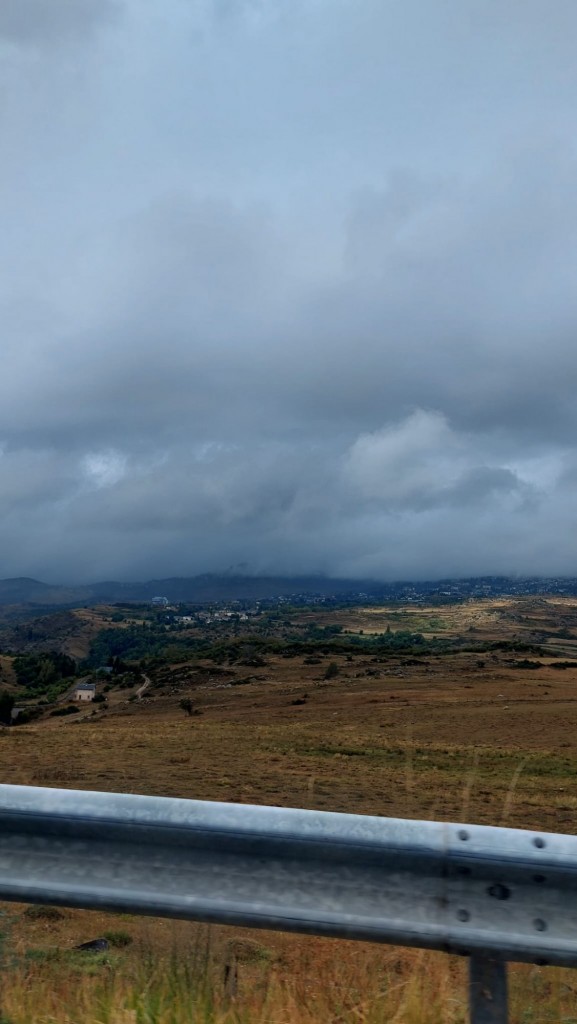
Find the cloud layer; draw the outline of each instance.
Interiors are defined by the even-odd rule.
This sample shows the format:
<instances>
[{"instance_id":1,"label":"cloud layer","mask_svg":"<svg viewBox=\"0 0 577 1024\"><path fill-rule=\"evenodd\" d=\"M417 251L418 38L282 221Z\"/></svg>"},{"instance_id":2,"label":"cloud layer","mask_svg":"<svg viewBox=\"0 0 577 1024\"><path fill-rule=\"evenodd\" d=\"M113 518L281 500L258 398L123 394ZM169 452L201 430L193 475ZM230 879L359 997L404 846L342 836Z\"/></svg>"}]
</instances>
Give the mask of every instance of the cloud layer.
<instances>
[{"instance_id":1,"label":"cloud layer","mask_svg":"<svg viewBox=\"0 0 577 1024\"><path fill-rule=\"evenodd\" d=\"M83 36L107 21L117 13L117 0L3 0L0 10L0 38L19 46L53 45L68 39Z\"/></svg>"},{"instance_id":2,"label":"cloud layer","mask_svg":"<svg viewBox=\"0 0 577 1024\"><path fill-rule=\"evenodd\" d=\"M550 9L540 0L509 4L412 0L401 7L371 0L316 0L143 4L126 0L58 2L19 0L0 13L0 55L4 56L0 188L2 215L0 298L3 370L0 379L0 576L23 574L70 580L194 573L245 563L254 571L323 572L388 578L481 573L577 573L576 499L577 233L573 39L577 9L567 1Z\"/></svg>"}]
</instances>

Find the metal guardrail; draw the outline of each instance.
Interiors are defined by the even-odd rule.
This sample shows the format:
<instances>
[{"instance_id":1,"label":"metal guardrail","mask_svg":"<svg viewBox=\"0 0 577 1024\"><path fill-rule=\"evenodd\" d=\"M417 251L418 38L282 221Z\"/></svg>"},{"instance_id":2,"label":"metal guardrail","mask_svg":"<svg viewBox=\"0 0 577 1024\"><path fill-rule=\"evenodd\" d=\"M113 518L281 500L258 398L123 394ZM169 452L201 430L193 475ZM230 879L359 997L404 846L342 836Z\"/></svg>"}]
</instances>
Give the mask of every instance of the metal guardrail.
<instances>
[{"instance_id":1,"label":"metal guardrail","mask_svg":"<svg viewBox=\"0 0 577 1024\"><path fill-rule=\"evenodd\" d=\"M0 900L41 903L189 919L421 947L469 956L471 1017L473 1024L501 1024L507 1020L506 961L526 961L546 965L577 966L577 837L482 826L393 819L315 811L0 785Z\"/></svg>"}]
</instances>

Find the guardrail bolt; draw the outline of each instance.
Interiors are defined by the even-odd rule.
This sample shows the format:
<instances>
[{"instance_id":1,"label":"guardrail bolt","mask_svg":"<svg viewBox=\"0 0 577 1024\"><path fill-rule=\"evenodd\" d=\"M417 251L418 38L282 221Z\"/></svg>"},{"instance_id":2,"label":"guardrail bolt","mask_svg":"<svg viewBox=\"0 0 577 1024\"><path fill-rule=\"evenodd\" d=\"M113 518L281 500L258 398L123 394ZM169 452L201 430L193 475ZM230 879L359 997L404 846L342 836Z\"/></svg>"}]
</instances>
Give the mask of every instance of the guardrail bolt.
<instances>
[{"instance_id":1,"label":"guardrail bolt","mask_svg":"<svg viewBox=\"0 0 577 1024\"><path fill-rule=\"evenodd\" d=\"M498 900L508 900L511 895L511 890L506 886L500 883L497 883L490 886L487 891L488 895Z\"/></svg>"}]
</instances>

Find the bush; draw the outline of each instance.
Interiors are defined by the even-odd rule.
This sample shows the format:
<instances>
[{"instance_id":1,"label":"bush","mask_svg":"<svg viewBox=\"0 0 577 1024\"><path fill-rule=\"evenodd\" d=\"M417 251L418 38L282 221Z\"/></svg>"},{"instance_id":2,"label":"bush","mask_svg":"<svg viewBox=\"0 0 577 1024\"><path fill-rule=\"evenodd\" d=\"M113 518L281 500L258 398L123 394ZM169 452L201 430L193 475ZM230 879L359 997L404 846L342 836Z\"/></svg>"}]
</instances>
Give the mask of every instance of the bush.
<instances>
[{"instance_id":1,"label":"bush","mask_svg":"<svg viewBox=\"0 0 577 1024\"><path fill-rule=\"evenodd\" d=\"M31 920L54 921L58 921L63 919L65 915L55 907L42 905L34 905L29 907L24 911L23 916Z\"/></svg>"},{"instance_id":2,"label":"bush","mask_svg":"<svg viewBox=\"0 0 577 1024\"><path fill-rule=\"evenodd\" d=\"M64 680L73 678L76 673L76 662L67 655L56 651L50 651L42 654L26 654L18 655L14 661L14 667L19 685L33 690L37 692L46 692L50 687L60 683Z\"/></svg>"},{"instance_id":3,"label":"bush","mask_svg":"<svg viewBox=\"0 0 577 1024\"><path fill-rule=\"evenodd\" d=\"M68 705L63 707L56 709L50 712L50 717L57 717L66 716L78 713L81 709L75 705Z\"/></svg>"},{"instance_id":4,"label":"bush","mask_svg":"<svg viewBox=\"0 0 577 1024\"><path fill-rule=\"evenodd\" d=\"M103 933L103 937L107 940L110 945L115 948L124 948L133 943L132 937L127 932L121 931L108 931Z\"/></svg>"},{"instance_id":5,"label":"bush","mask_svg":"<svg viewBox=\"0 0 577 1024\"><path fill-rule=\"evenodd\" d=\"M5 691L0 691L0 723L6 725L10 725L12 721L11 713L15 703L15 699L13 695Z\"/></svg>"},{"instance_id":6,"label":"bush","mask_svg":"<svg viewBox=\"0 0 577 1024\"><path fill-rule=\"evenodd\" d=\"M337 663L331 662L328 666L325 672L324 677L326 679L330 679L336 677L339 673L339 668Z\"/></svg>"},{"instance_id":7,"label":"bush","mask_svg":"<svg viewBox=\"0 0 577 1024\"><path fill-rule=\"evenodd\" d=\"M246 938L234 938L227 943L226 949L227 959L232 959L240 963L245 963L249 964L254 963L273 961L278 957L272 950L254 940Z\"/></svg>"},{"instance_id":8,"label":"bush","mask_svg":"<svg viewBox=\"0 0 577 1024\"><path fill-rule=\"evenodd\" d=\"M19 726L28 724L39 718L43 713L41 708L23 708L18 715L13 721L13 726Z\"/></svg>"}]
</instances>

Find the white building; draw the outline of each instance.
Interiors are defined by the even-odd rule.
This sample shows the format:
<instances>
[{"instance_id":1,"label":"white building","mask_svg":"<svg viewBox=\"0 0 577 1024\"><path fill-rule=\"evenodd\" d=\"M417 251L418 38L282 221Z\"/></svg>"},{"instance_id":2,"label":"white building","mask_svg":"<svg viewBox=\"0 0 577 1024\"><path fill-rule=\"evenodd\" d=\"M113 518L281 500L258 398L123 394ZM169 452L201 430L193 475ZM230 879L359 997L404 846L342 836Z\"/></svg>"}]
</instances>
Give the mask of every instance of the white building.
<instances>
[{"instance_id":1,"label":"white building","mask_svg":"<svg viewBox=\"0 0 577 1024\"><path fill-rule=\"evenodd\" d=\"M80 683L76 688L74 694L74 699L77 701L88 702L94 700L96 693L96 688L94 683Z\"/></svg>"}]
</instances>

